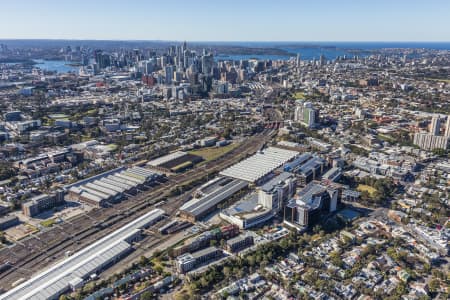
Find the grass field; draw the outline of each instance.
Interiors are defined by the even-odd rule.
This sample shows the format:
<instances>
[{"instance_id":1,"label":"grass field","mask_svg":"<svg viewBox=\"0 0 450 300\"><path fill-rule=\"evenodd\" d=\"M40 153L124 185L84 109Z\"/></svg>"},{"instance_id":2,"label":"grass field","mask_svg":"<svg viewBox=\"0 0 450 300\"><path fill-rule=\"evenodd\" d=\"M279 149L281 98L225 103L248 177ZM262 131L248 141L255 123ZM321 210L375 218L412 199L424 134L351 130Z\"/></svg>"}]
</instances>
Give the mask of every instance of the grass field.
<instances>
[{"instance_id":1,"label":"grass field","mask_svg":"<svg viewBox=\"0 0 450 300\"><path fill-rule=\"evenodd\" d=\"M45 227L52 227L55 223L55 219L47 219L49 220L42 221L40 224Z\"/></svg>"},{"instance_id":2,"label":"grass field","mask_svg":"<svg viewBox=\"0 0 450 300\"><path fill-rule=\"evenodd\" d=\"M189 153L194 155L201 156L206 162L209 161L216 159L239 146L239 143L233 143L223 147L211 147L190 151Z\"/></svg>"},{"instance_id":3,"label":"grass field","mask_svg":"<svg viewBox=\"0 0 450 300\"><path fill-rule=\"evenodd\" d=\"M393 143L393 142L397 142L395 141L397 140L392 137L388 135L380 134L378 134L378 137L382 140Z\"/></svg>"},{"instance_id":4,"label":"grass field","mask_svg":"<svg viewBox=\"0 0 450 300\"><path fill-rule=\"evenodd\" d=\"M361 192L366 191L367 191L372 197L377 190L376 189L372 187L367 185L359 184L357 188L357 190Z\"/></svg>"},{"instance_id":5,"label":"grass field","mask_svg":"<svg viewBox=\"0 0 450 300\"><path fill-rule=\"evenodd\" d=\"M304 92L297 92L295 93L294 94L294 98L297 99L305 99L305 95Z\"/></svg>"}]
</instances>

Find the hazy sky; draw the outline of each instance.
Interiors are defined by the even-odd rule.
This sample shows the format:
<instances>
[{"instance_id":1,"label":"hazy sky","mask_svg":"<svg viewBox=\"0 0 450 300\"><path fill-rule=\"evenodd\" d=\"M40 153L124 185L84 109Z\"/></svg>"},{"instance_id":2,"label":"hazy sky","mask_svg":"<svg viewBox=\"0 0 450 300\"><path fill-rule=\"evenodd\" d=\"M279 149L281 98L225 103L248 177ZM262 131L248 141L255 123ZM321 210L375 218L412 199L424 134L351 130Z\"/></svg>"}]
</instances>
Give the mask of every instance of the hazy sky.
<instances>
[{"instance_id":1,"label":"hazy sky","mask_svg":"<svg viewBox=\"0 0 450 300\"><path fill-rule=\"evenodd\" d=\"M140 40L234 41L450 41L450 0L259 0L85 0L0 0L0 38L101 39Z\"/></svg>"}]
</instances>

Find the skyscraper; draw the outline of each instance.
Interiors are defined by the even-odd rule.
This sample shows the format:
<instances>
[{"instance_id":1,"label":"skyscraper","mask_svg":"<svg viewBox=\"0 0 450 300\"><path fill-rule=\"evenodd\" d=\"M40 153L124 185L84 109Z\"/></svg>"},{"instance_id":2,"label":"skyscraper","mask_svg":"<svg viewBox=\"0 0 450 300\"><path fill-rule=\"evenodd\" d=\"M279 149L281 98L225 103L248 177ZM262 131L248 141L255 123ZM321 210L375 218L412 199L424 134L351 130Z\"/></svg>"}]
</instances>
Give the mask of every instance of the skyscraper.
<instances>
[{"instance_id":1,"label":"skyscraper","mask_svg":"<svg viewBox=\"0 0 450 300\"><path fill-rule=\"evenodd\" d=\"M311 102L307 102L298 101L297 106L294 113L294 120L301 123L310 128L315 126L318 120L318 110L316 110L313 106Z\"/></svg>"},{"instance_id":2,"label":"skyscraper","mask_svg":"<svg viewBox=\"0 0 450 300\"><path fill-rule=\"evenodd\" d=\"M174 71L173 66L166 66L165 69L165 83L168 84L172 84L172 82Z\"/></svg>"},{"instance_id":3,"label":"skyscraper","mask_svg":"<svg viewBox=\"0 0 450 300\"><path fill-rule=\"evenodd\" d=\"M430 127L430 134L435 135L435 136L439 135L440 131L440 118L435 116L432 119Z\"/></svg>"},{"instance_id":4,"label":"skyscraper","mask_svg":"<svg viewBox=\"0 0 450 300\"><path fill-rule=\"evenodd\" d=\"M212 72L214 61L213 55L211 54L206 54L202 56L202 62L201 60L202 66L202 73L206 75L210 75Z\"/></svg>"},{"instance_id":5,"label":"skyscraper","mask_svg":"<svg viewBox=\"0 0 450 300\"><path fill-rule=\"evenodd\" d=\"M326 59L324 55L322 54L320 57L320 65L323 66L326 64Z\"/></svg>"}]
</instances>

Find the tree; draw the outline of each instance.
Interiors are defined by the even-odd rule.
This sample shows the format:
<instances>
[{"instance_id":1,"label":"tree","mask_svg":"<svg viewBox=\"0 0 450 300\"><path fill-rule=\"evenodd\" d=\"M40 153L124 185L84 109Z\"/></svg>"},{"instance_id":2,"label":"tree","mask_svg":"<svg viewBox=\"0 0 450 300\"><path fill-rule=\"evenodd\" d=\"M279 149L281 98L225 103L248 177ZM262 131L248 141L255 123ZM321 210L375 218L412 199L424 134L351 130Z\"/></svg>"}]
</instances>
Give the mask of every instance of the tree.
<instances>
[{"instance_id":1,"label":"tree","mask_svg":"<svg viewBox=\"0 0 450 300\"><path fill-rule=\"evenodd\" d=\"M174 299L177 300L187 300L192 299L191 294L193 297L193 295L192 291L188 291L187 293L184 289L184 291L181 291L175 294Z\"/></svg>"},{"instance_id":2,"label":"tree","mask_svg":"<svg viewBox=\"0 0 450 300\"><path fill-rule=\"evenodd\" d=\"M249 266L253 267L255 264L255 257L253 255L249 255L247 258L247 262Z\"/></svg>"},{"instance_id":3,"label":"tree","mask_svg":"<svg viewBox=\"0 0 450 300\"><path fill-rule=\"evenodd\" d=\"M362 253L362 257L365 257L371 254L374 254L375 252L375 247L372 245L371 244L367 245L363 250Z\"/></svg>"},{"instance_id":4,"label":"tree","mask_svg":"<svg viewBox=\"0 0 450 300\"><path fill-rule=\"evenodd\" d=\"M330 253L330 257L331 261L335 266L342 267L344 264L340 256L340 253L338 251L334 251Z\"/></svg>"},{"instance_id":5,"label":"tree","mask_svg":"<svg viewBox=\"0 0 450 300\"><path fill-rule=\"evenodd\" d=\"M226 266L223 268L223 273L227 279L231 274L231 270L230 267Z\"/></svg>"},{"instance_id":6,"label":"tree","mask_svg":"<svg viewBox=\"0 0 450 300\"><path fill-rule=\"evenodd\" d=\"M76 293L72 294L73 299L78 300L84 299L83 298L83 297L80 292L74 292Z\"/></svg>"},{"instance_id":7,"label":"tree","mask_svg":"<svg viewBox=\"0 0 450 300\"><path fill-rule=\"evenodd\" d=\"M321 226L318 224L313 227L313 232L314 234L318 234L321 230Z\"/></svg>"},{"instance_id":8,"label":"tree","mask_svg":"<svg viewBox=\"0 0 450 300\"><path fill-rule=\"evenodd\" d=\"M12 166L11 163L7 162L1 162L0 165L0 180L4 180L16 175L18 174Z\"/></svg>"},{"instance_id":9,"label":"tree","mask_svg":"<svg viewBox=\"0 0 450 300\"><path fill-rule=\"evenodd\" d=\"M84 294L89 294L93 292L95 288L95 282L90 282L88 283L84 286L82 290Z\"/></svg>"},{"instance_id":10,"label":"tree","mask_svg":"<svg viewBox=\"0 0 450 300\"><path fill-rule=\"evenodd\" d=\"M196 293L199 289L197 282L191 282L189 285L189 289L192 293Z\"/></svg>"},{"instance_id":11,"label":"tree","mask_svg":"<svg viewBox=\"0 0 450 300\"><path fill-rule=\"evenodd\" d=\"M435 292L437 292L439 290L440 286L440 281L438 279L434 278L431 281L430 279L429 285L430 291Z\"/></svg>"},{"instance_id":12,"label":"tree","mask_svg":"<svg viewBox=\"0 0 450 300\"><path fill-rule=\"evenodd\" d=\"M0 231L0 242L4 244L5 242L6 244L7 240L5 236L3 231Z\"/></svg>"},{"instance_id":13,"label":"tree","mask_svg":"<svg viewBox=\"0 0 450 300\"><path fill-rule=\"evenodd\" d=\"M200 284L202 288L207 288L209 285L209 281L207 280L208 279L202 276L200 279Z\"/></svg>"},{"instance_id":14,"label":"tree","mask_svg":"<svg viewBox=\"0 0 450 300\"><path fill-rule=\"evenodd\" d=\"M153 299L153 293L149 291L145 291L147 292L142 293L140 297L141 300L149 300Z\"/></svg>"},{"instance_id":15,"label":"tree","mask_svg":"<svg viewBox=\"0 0 450 300\"><path fill-rule=\"evenodd\" d=\"M400 297L405 294L407 290L406 288L406 284L404 283L400 283L396 288L394 294L395 296Z\"/></svg>"},{"instance_id":16,"label":"tree","mask_svg":"<svg viewBox=\"0 0 450 300\"><path fill-rule=\"evenodd\" d=\"M400 260L399 259L399 256L397 251L393 248L388 248L387 251L386 251L389 256L396 261Z\"/></svg>"},{"instance_id":17,"label":"tree","mask_svg":"<svg viewBox=\"0 0 450 300\"><path fill-rule=\"evenodd\" d=\"M157 249L157 250L154 251L153 254L154 257L158 257L162 255L162 251Z\"/></svg>"},{"instance_id":18,"label":"tree","mask_svg":"<svg viewBox=\"0 0 450 300\"><path fill-rule=\"evenodd\" d=\"M163 272L163 267L161 265L157 265L154 269L156 273L157 272L158 274L162 274Z\"/></svg>"},{"instance_id":19,"label":"tree","mask_svg":"<svg viewBox=\"0 0 450 300\"><path fill-rule=\"evenodd\" d=\"M443 272L442 271L437 269L433 269L432 271L432 275L435 277L439 278L440 279L444 279L444 277L445 277Z\"/></svg>"},{"instance_id":20,"label":"tree","mask_svg":"<svg viewBox=\"0 0 450 300\"><path fill-rule=\"evenodd\" d=\"M289 240L285 238L283 238L280 243L281 248L284 250L284 251L288 249L289 245Z\"/></svg>"},{"instance_id":21,"label":"tree","mask_svg":"<svg viewBox=\"0 0 450 300\"><path fill-rule=\"evenodd\" d=\"M149 259L144 256L142 256L141 255L140 260L139 262L140 266L144 266L148 264L149 263Z\"/></svg>"}]
</instances>

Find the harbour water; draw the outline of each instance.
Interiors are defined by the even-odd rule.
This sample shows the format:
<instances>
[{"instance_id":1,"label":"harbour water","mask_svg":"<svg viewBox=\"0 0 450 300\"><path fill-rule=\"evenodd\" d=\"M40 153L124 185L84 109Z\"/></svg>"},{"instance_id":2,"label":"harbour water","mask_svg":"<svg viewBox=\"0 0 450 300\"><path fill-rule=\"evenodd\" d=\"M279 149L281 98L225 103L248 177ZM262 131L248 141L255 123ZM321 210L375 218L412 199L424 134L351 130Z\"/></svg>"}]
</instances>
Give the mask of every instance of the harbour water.
<instances>
[{"instance_id":1,"label":"harbour water","mask_svg":"<svg viewBox=\"0 0 450 300\"><path fill-rule=\"evenodd\" d=\"M214 45L221 46L219 45L261 48L276 48L284 50L290 55L238 54L229 55L218 53L214 56L216 60L246 60L250 59L267 60L286 60L297 55L298 52L303 60L308 60L319 59L322 54L328 60L334 60L339 56L341 57L345 55L351 57L355 55L364 56L368 55L374 50L389 48L396 49L424 49L445 50L450 51L450 42L213 42L211 48L214 49ZM78 72L79 67L69 65L70 62L59 60L49 60L35 59L36 67L46 70L55 71L58 73Z\"/></svg>"},{"instance_id":2,"label":"harbour water","mask_svg":"<svg viewBox=\"0 0 450 300\"><path fill-rule=\"evenodd\" d=\"M296 56L298 52L303 60L308 60L319 59L323 54L329 61L345 55L351 57L355 55L364 56L368 55L374 50L387 49L385 48L396 49L417 49L450 50L450 42L222 42L224 43L217 42L218 45L230 45L245 47L277 48L287 51L291 55L223 55L219 54L216 59L223 60L244 60L254 58L260 60L284 60Z\"/></svg>"},{"instance_id":3,"label":"harbour water","mask_svg":"<svg viewBox=\"0 0 450 300\"><path fill-rule=\"evenodd\" d=\"M44 70L51 71L55 71L58 73L78 72L79 67L68 65L70 62L65 61L61 60L50 60L37 59L33 60L37 63L35 66Z\"/></svg>"}]
</instances>

